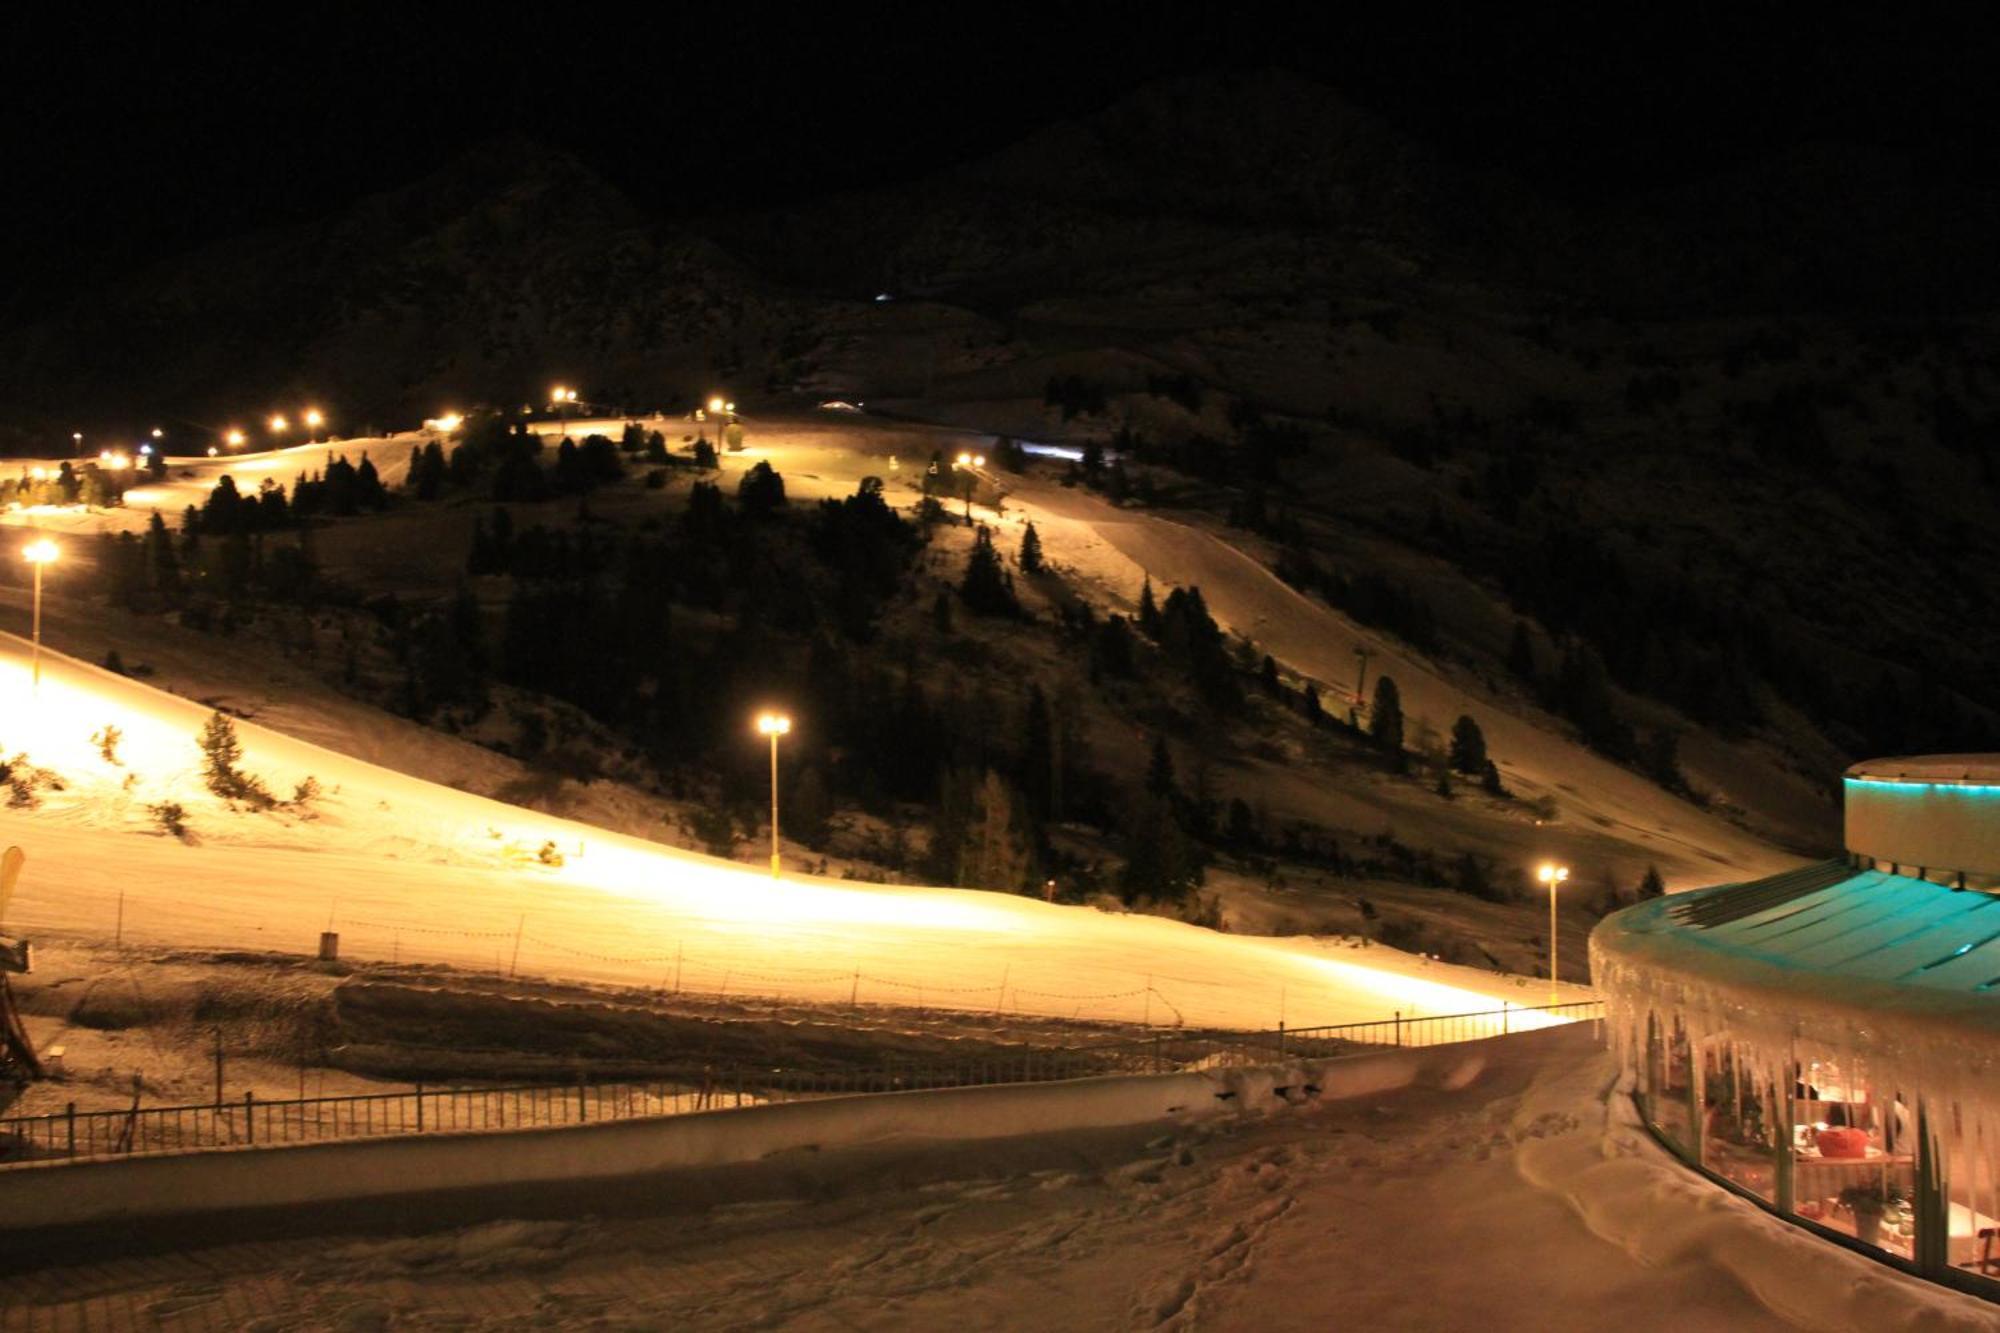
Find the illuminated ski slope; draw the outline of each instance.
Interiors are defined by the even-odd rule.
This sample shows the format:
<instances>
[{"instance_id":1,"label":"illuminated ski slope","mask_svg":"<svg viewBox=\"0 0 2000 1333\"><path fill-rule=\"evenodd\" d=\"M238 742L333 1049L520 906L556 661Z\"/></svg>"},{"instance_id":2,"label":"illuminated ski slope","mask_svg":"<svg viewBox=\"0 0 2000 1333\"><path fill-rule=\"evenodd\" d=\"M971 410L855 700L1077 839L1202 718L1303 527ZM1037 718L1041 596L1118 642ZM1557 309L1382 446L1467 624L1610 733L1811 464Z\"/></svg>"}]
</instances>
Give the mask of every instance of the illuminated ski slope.
<instances>
[{"instance_id":1,"label":"illuminated ski slope","mask_svg":"<svg viewBox=\"0 0 2000 1333\"><path fill-rule=\"evenodd\" d=\"M30 687L27 643L0 636L0 750L57 771L67 789L43 793L39 809L0 811L0 842L21 844L29 861L8 925L12 933L110 936L121 921L127 943L310 951L330 922L348 956L419 960L687 990L993 1010L1255 1028L1467 1011L1545 1001L1545 985L1433 963L1391 951L1219 934L1168 921L974 891L868 885L769 874L432 784L242 722L243 766L283 797L309 775L323 791L304 811L233 812L205 791L195 736L208 715L204 706L72 660L46 655L39 693ZM151 804L181 802L196 841L186 845L158 831ZM91 738L108 723L122 731L113 765Z\"/></svg>"}]
</instances>

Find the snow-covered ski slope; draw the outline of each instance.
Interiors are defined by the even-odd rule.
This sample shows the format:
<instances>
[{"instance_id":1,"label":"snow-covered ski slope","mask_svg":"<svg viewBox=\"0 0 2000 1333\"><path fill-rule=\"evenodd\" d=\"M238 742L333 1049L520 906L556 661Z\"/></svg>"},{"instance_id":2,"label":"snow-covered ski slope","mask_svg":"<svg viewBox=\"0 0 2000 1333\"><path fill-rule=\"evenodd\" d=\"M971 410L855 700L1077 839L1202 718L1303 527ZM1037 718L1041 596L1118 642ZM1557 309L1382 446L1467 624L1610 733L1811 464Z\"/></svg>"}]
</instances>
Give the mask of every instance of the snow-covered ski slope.
<instances>
[{"instance_id":1,"label":"snow-covered ski slope","mask_svg":"<svg viewBox=\"0 0 2000 1333\"><path fill-rule=\"evenodd\" d=\"M1262 1028L1468 1011L1546 1002L1546 985L1434 963L1383 948L1225 935L1169 921L976 891L869 885L766 873L443 787L241 721L242 765L282 798L310 776L322 791L301 810L234 811L206 792L196 735L209 715L206 706L47 652L39 690L30 684L28 644L0 636L0 752L55 771L66 788L42 793L37 808L0 810L0 844L20 844L29 862L7 924L12 934L122 935L127 944L309 951L330 925L347 954L700 991L1052 1014L1109 1020ZM163 834L149 808L167 800L184 805L193 843ZM121 732L112 764L93 739L109 724Z\"/></svg>"},{"instance_id":2,"label":"snow-covered ski slope","mask_svg":"<svg viewBox=\"0 0 2000 1333\"><path fill-rule=\"evenodd\" d=\"M357 438L299 445L273 450L216 456L169 456L163 478L144 480L125 491L123 508L87 511L79 507L39 506L11 513L6 521L26 525L53 534L142 529L156 511L172 525L189 505L201 506L223 476L229 476L240 493L254 495L266 478L289 491L298 476L323 472L331 461L341 457L358 466L365 457L373 463L385 486L399 486L407 475L410 449L437 437L427 432L406 432L389 436ZM55 458L8 459L2 471L9 477L31 473L32 468L56 469L66 460Z\"/></svg>"}]
</instances>

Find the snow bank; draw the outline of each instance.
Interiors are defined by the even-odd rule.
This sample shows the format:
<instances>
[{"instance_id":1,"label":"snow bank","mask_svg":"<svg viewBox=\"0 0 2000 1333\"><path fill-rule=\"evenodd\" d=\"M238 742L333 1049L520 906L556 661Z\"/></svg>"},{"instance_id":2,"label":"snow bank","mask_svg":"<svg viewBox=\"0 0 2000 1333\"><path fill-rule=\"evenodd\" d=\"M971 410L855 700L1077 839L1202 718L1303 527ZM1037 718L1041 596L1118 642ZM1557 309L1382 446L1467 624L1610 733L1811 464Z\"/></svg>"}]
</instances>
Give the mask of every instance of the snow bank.
<instances>
[{"instance_id":1,"label":"snow bank","mask_svg":"<svg viewBox=\"0 0 2000 1333\"><path fill-rule=\"evenodd\" d=\"M1610 1083L1609 1063L1595 1060L1533 1085L1518 1108L1513 1127L1517 1166L1524 1180L1566 1198L1592 1232L1653 1269L1691 1262L1728 1275L1777 1316L1815 1332L1893 1333L1897 1330L1991 1330L1997 1321L1994 1309L1981 1301L1917 1280L1788 1225L1681 1166L1653 1141L1640 1124L1626 1082ZM1578 1110L1602 1104L1602 1132L1579 1132Z\"/></svg>"},{"instance_id":2,"label":"snow bank","mask_svg":"<svg viewBox=\"0 0 2000 1333\"><path fill-rule=\"evenodd\" d=\"M340 1143L239 1149L117 1162L27 1165L0 1173L0 1233L241 1209L290 1207L412 1194L605 1179L752 1162L788 1154L927 1140L974 1141L1224 1116L1257 1115L1327 1101L1376 1095L1421 1082L1461 1088L1484 1068L1486 1042L1257 1068L835 1098L655 1119L507 1132L419 1136Z\"/></svg>"}]
</instances>

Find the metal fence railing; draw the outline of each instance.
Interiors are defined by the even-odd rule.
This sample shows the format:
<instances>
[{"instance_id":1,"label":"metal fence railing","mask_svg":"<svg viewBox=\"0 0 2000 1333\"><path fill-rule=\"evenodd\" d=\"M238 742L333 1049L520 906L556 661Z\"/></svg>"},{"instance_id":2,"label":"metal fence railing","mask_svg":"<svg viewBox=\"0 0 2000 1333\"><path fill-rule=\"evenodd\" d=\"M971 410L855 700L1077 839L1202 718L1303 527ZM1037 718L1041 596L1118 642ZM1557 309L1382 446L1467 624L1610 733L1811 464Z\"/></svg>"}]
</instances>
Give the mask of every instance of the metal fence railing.
<instances>
[{"instance_id":1,"label":"metal fence railing","mask_svg":"<svg viewBox=\"0 0 2000 1333\"><path fill-rule=\"evenodd\" d=\"M954 1060L884 1065L873 1069L688 1068L651 1081L436 1088L342 1096L265 1100L247 1092L241 1100L194 1105L78 1111L73 1103L55 1113L0 1119L0 1168L31 1162L82 1161L407 1134L475 1132L570 1125L728 1109L821 1097L1057 1081L1110 1074L1167 1073L1341 1055L1366 1046L1432 1046L1602 1018L1601 1000L1441 1016L1415 1017L1248 1034L1165 1031L1137 1040L1083 1046L996 1048Z\"/></svg>"}]
</instances>

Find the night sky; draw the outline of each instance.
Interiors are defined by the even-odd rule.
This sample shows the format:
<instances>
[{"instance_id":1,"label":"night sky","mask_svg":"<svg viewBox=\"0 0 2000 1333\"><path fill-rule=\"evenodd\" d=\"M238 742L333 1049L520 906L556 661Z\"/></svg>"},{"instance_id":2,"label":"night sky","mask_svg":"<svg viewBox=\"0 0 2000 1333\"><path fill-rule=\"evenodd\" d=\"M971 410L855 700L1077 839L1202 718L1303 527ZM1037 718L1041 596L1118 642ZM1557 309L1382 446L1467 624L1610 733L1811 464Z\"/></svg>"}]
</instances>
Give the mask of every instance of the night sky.
<instances>
[{"instance_id":1,"label":"night sky","mask_svg":"<svg viewBox=\"0 0 2000 1333\"><path fill-rule=\"evenodd\" d=\"M1914 153L1943 173L1984 169L1992 150L1991 48L1965 18L1914 25L1901 12L1848 22L1816 13L1809 31L1759 6L1605 7L1593 26L1492 5L1461 13L1418 5L1370 6L1325 22L1326 10L1177 18L1164 6L1107 3L1083 16L1012 9L967 29L952 6L894 6L837 13L751 5L661 11L671 22L552 11L533 23L327 18L245 30L129 27L122 21L6 32L18 54L0 94L10 196L0 235L16 259L5 292L97 279L247 229L324 213L362 194L407 182L496 133L524 133L576 153L644 205L658 206L685 177L727 171L730 206L761 207L830 188L906 179L1000 146L1041 124L1091 111L1149 79L1212 68L1292 67L1459 157L1507 167L1557 195L1584 202L1704 176L1791 146L1821 140L1869 142Z\"/></svg>"}]
</instances>

